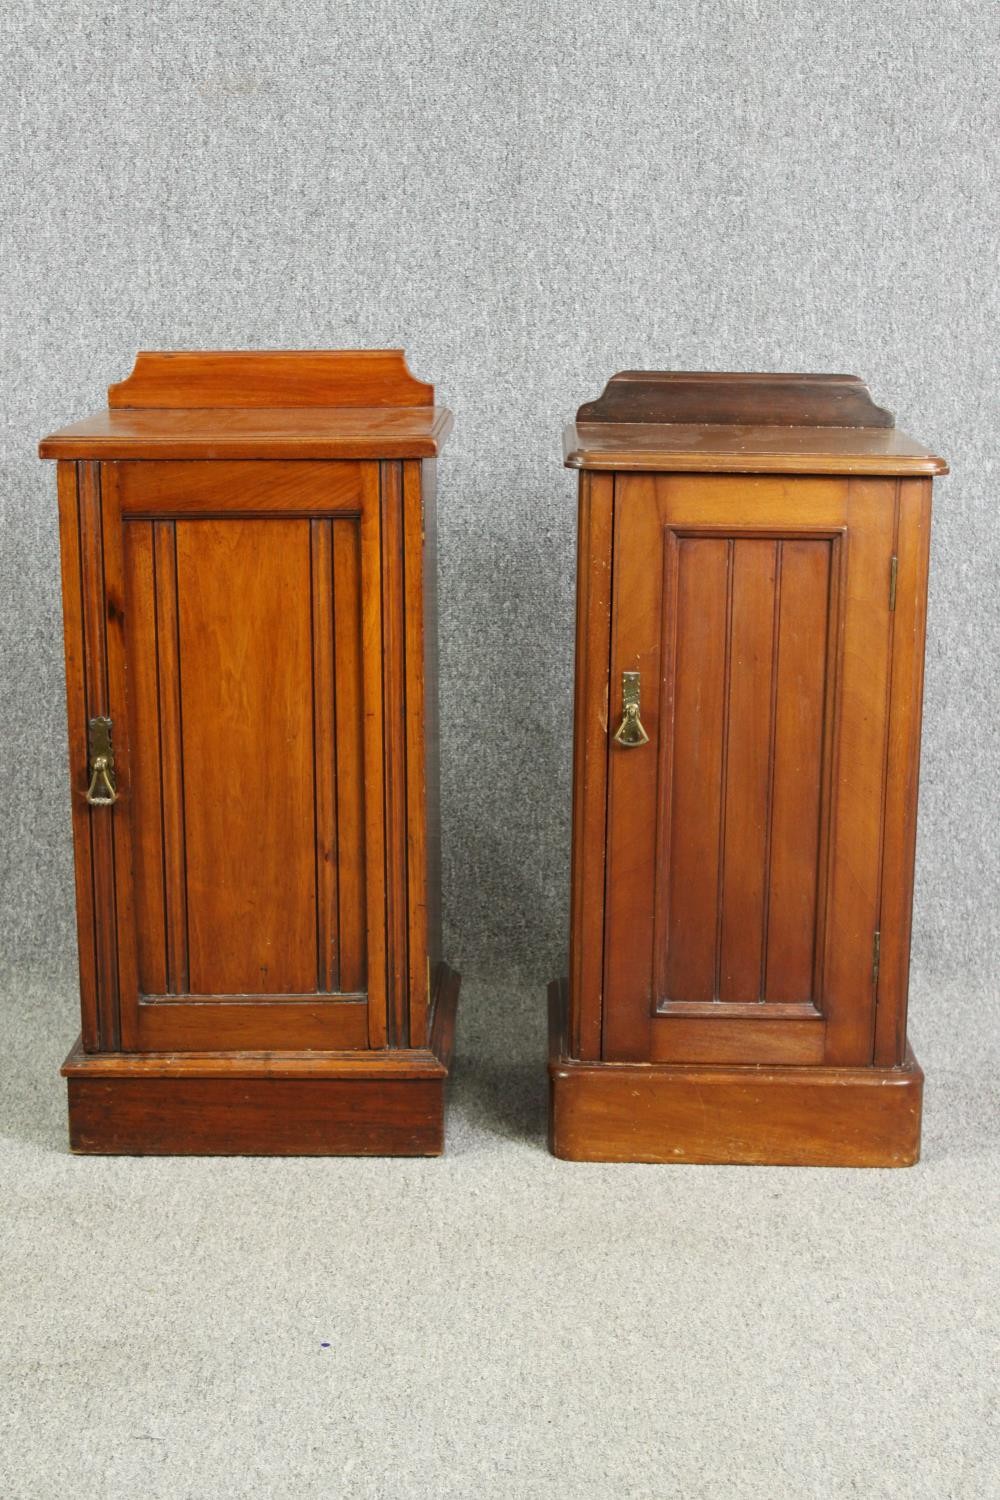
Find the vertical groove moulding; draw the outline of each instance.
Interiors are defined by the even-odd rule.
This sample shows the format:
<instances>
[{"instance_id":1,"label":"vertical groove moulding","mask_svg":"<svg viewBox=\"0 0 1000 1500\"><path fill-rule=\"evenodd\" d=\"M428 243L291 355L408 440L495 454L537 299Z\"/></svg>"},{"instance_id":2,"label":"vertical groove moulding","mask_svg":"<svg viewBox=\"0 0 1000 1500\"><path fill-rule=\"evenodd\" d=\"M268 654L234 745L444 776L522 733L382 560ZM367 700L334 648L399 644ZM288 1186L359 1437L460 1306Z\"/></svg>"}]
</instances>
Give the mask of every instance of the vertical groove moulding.
<instances>
[{"instance_id":1,"label":"vertical groove moulding","mask_svg":"<svg viewBox=\"0 0 1000 1500\"><path fill-rule=\"evenodd\" d=\"M317 988L320 993L334 993L339 987L337 941L338 892L337 887L338 861L336 811L335 687L334 682L334 593L332 551L332 522L328 519L310 521L310 542L312 625L314 772L315 799L314 816L316 867Z\"/></svg>"},{"instance_id":2,"label":"vertical groove moulding","mask_svg":"<svg viewBox=\"0 0 1000 1500\"><path fill-rule=\"evenodd\" d=\"M400 464L386 464L382 466L383 628L383 683L385 735L385 787L387 971L390 1035L393 1046L408 1046L408 1013L406 999L408 968L406 890L405 690L403 652L402 488Z\"/></svg>"},{"instance_id":3,"label":"vertical groove moulding","mask_svg":"<svg viewBox=\"0 0 1000 1500\"><path fill-rule=\"evenodd\" d=\"M425 672L427 663L424 614L424 533L421 488L421 465L408 461L402 468L403 508L402 557L404 680L407 946L408 1037L410 1046L427 1045L430 980L428 938L428 864L426 740L430 722L426 707Z\"/></svg>"},{"instance_id":4,"label":"vertical groove moulding","mask_svg":"<svg viewBox=\"0 0 1000 1500\"><path fill-rule=\"evenodd\" d=\"M168 994L179 995L189 992L185 831L181 674L178 609L178 587L175 523L171 520L154 523L154 550L157 599L159 692L161 712L161 741L167 924Z\"/></svg>"}]
</instances>

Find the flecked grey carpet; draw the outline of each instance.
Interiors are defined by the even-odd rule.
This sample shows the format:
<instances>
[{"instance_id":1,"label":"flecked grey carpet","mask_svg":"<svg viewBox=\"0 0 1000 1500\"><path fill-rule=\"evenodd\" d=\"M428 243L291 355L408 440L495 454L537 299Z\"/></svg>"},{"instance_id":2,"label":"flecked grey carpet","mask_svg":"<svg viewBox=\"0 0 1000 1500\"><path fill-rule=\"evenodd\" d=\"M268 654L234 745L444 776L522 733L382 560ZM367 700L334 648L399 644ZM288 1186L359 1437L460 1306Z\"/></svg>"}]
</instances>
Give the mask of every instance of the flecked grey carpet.
<instances>
[{"instance_id":1,"label":"flecked grey carpet","mask_svg":"<svg viewBox=\"0 0 1000 1500\"><path fill-rule=\"evenodd\" d=\"M1 1494L4 1500L202 1500L212 1496L325 1497L689 1500L990 1497L997 1493L997 1050L981 1044L992 998L961 991L918 993L912 1035L928 1075L923 1163L902 1173L560 1164L544 1148L543 993L483 980L465 983L447 1155L438 1161L71 1158L66 1149L59 1064L73 1034L73 983L17 977L6 995L0 1170L3 1212Z\"/></svg>"}]
</instances>

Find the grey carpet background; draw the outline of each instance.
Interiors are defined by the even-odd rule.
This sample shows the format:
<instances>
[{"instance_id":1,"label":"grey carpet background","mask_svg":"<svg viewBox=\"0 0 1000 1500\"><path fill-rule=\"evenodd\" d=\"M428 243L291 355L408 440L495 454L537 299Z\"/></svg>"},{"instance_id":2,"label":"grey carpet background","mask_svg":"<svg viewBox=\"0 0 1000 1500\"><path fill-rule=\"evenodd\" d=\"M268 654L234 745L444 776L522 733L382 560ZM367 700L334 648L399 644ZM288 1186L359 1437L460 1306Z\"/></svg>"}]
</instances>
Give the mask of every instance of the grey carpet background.
<instances>
[{"instance_id":1,"label":"grey carpet background","mask_svg":"<svg viewBox=\"0 0 1000 1500\"><path fill-rule=\"evenodd\" d=\"M535 991L498 980L465 983L445 1157L433 1161L71 1158L66 1151L64 1104L54 1079L77 1008L73 974L52 982L26 981L6 1003L5 1055L12 1067L0 1120L0 1494L7 1500L503 1500L995 1500L1000 1459L997 1389L1000 1325L996 1287L1000 1138L985 1109L1000 1063L996 1042L969 1049L984 1003L962 983L917 990L915 1045L928 1073L922 1164L903 1171L614 1166L557 1162L544 1147L545 1027Z\"/></svg>"},{"instance_id":2,"label":"grey carpet background","mask_svg":"<svg viewBox=\"0 0 1000 1500\"><path fill-rule=\"evenodd\" d=\"M0 726L0 951L7 980L0 995L0 1494L17 1499L218 1496L491 1497L978 1500L995 1492L998 850L997 372L997 91L1000 15L991 0L616 2L332 0L26 0L0 16L0 404ZM140 348L397 346L458 416L440 471L445 899L450 956L466 973L448 1155L441 1162L106 1161L68 1157L58 1065L75 1032L74 951L54 472L34 457L39 435L99 407ZM907 1173L572 1166L544 1151L543 984L565 962L576 480L560 468L560 425L619 368L635 367L852 371L955 471L937 487L915 930L912 1036L929 1076L923 1164Z\"/></svg>"},{"instance_id":3,"label":"grey carpet background","mask_svg":"<svg viewBox=\"0 0 1000 1500\"><path fill-rule=\"evenodd\" d=\"M466 970L510 967L539 987L563 965L567 905L575 478L560 467L560 425L618 369L629 366L857 371L908 430L949 457L955 473L937 488L915 951L918 972L981 981L993 963L1000 870L995 824L1000 636L995 599L998 316L996 147L1000 14L991 2L817 6L809 0L677 4L446 0L365 3L37 0L4 11L0 221L3 238L2 669L4 947L28 963L73 943L53 469L33 456L39 435L104 404L106 384L127 374L137 348L402 346L458 417L440 472L445 900L451 958Z\"/></svg>"}]
</instances>

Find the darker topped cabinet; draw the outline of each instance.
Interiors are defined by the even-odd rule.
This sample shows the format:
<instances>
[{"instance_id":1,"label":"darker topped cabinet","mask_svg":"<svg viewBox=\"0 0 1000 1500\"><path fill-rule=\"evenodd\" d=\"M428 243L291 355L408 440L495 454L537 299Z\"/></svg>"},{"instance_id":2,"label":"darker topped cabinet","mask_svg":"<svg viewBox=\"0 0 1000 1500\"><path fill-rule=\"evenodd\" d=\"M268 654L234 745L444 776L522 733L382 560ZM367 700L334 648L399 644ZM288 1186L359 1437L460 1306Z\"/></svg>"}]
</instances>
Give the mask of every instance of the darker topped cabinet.
<instances>
[{"instance_id":1,"label":"darker topped cabinet","mask_svg":"<svg viewBox=\"0 0 1000 1500\"><path fill-rule=\"evenodd\" d=\"M71 1141L77 1151L428 1154L442 1149L443 1099L458 982L441 955L438 893L434 461L451 419L396 352L142 354L130 379L110 389L109 411L45 439L41 454L58 460L83 1035L67 1061Z\"/></svg>"},{"instance_id":2,"label":"darker topped cabinet","mask_svg":"<svg viewBox=\"0 0 1000 1500\"><path fill-rule=\"evenodd\" d=\"M619 374L568 430L566 463L581 470L570 973L552 989L551 1126L553 1151L580 1159L902 1165L918 1156L922 1076L905 1040L931 482L944 463L900 434L858 380L849 377L635 374Z\"/></svg>"}]
</instances>

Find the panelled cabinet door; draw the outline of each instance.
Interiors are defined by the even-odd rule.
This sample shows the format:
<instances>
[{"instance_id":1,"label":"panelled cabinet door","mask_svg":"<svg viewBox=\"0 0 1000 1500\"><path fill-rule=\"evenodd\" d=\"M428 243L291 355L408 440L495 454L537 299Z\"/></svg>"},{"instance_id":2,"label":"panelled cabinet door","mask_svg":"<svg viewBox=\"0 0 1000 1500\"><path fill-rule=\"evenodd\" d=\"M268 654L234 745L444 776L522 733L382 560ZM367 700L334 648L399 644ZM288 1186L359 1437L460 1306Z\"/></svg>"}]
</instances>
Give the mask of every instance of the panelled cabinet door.
<instances>
[{"instance_id":1,"label":"panelled cabinet door","mask_svg":"<svg viewBox=\"0 0 1000 1500\"><path fill-rule=\"evenodd\" d=\"M351 1049L385 1045L385 1004L378 465L344 462L168 462L102 464L104 574L107 612L107 685L121 795L113 810L113 890L122 1049L157 1052L211 1049Z\"/></svg>"},{"instance_id":2,"label":"panelled cabinet door","mask_svg":"<svg viewBox=\"0 0 1000 1500\"><path fill-rule=\"evenodd\" d=\"M645 1059L684 1063L866 1063L872 1060L880 859L888 706L895 482L875 478L641 474L616 477L608 789L608 845L603 1056L609 1060ZM613 738L624 713L623 680L648 740L633 732Z\"/></svg>"}]
</instances>

